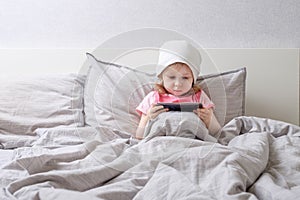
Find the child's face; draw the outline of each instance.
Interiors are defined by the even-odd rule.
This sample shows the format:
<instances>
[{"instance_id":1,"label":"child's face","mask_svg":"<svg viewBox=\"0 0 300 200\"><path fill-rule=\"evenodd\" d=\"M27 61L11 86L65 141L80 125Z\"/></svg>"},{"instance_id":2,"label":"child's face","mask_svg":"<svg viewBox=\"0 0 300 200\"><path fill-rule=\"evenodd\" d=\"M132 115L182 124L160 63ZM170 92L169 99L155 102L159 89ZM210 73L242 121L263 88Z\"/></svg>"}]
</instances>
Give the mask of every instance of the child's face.
<instances>
[{"instance_id":1,"label":"child's face","mask_svg":"<svg viewBox=\"0 0 300 200\"><path fill-rule=\"evenodd\" d=\"M162 78L164 87L167 91L168 92L176 96L178 96L182 95L186 93L191 89L193 81L193 75L191 70L186 64L180 63L174 63L165 69L162 74Z\"/></svg>"}]
</instances>

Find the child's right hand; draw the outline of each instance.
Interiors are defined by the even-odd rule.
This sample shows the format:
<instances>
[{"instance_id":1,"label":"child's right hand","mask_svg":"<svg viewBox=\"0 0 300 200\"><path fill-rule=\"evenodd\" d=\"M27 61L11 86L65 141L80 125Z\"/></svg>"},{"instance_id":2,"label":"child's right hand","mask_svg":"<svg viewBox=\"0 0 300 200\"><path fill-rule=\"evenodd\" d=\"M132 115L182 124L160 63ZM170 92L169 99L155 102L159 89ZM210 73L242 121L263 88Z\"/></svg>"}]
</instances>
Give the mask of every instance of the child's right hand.
<instances>
[{"instance_id":1,"label":"child's right hand","mask_svg":"<svg viewBox=\"0 0 300 200\"><path fill-rule=\"evenodd\" d=\"M152 104L151 108L148 111L147 116L149 120L155 119L160 113L167 112L168 110L168 108L164 108L162 105L158 105Z\"/></svg>"}]
</instances>

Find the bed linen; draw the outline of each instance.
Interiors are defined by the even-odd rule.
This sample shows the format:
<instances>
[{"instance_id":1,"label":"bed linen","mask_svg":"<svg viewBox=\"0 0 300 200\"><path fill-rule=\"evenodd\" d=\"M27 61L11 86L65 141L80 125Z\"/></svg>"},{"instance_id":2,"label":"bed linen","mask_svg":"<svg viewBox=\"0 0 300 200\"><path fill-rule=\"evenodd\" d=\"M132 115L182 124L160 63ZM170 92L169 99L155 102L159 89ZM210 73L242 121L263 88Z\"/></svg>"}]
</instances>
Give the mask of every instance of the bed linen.
<instances>
[{"instance_id":1,"label":"bed linen","mask_svg":"<svg viewBox=\"0 0 300 200\"><path fill-rule=\"evenodd\" d=\"M51 74L37 75L9 76L0 80L0 135L11 135L13 139L18 138L19 135L24 135L33 136L35 129L42 127L46 128L67 126L71 127L84 126L84 121L82 113L83 109L83 90L85 80L85 76L72 73L68 74Z\"/></svg>"},{"instance_id":2,"label":"bed linen","mask_svg":"<svg viewBox=\"0 0 300 200\"><path fill-rule=\"evenodd\" d=\"M299 157L300 147L300 127L283 122L262 118L241 116L231 120L223 127L215 142L204 139L196 139L174 136L162 136L158 130L150 138L140 141L125 137L124 133L108 127L78 127L50 128L38 129L36 139L28 146L19 147L14 149L12 159L1 167L0 175L2 188L0 193L1 199L94 199L228 199L297 199L300 195L300 161Z\"/></svg>"},{"instance_id":3,"label":"bed linen","mask_svg":"<svg viewBox=\"0 0 300 200\"><path fill-rule=\"evenodd\" d=\"M145 139L141 141L131 138L138 124L139 118L135 108L145 95L153 89L154 75L124 66L98 60L91 54L87 54L90 67L86 75L61 75L32 77L1 82L0 90L4 95L0 96L0 186L0 199L24 199L28 200L51 199L191 199L296 199L300 196L299 187L300 183L299 170L299 146L300 127L284 122L261 118L243 116L245 112L245 89L246 67L214 74L201 75L197 80L201 87L215 103L215 114L223 128L218 134L210 135L202 122L191 113L167 113L160 115L148 125Z\"/></svg>"}]
</instances>

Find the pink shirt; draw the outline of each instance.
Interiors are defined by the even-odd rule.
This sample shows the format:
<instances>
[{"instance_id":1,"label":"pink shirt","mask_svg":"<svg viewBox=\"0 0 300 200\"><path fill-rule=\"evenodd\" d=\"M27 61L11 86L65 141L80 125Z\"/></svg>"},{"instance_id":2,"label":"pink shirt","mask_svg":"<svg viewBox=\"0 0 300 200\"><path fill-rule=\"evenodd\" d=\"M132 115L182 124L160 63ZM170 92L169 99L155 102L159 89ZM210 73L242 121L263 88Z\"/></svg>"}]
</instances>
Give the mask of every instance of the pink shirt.
<instances>
[{"instance_id":1,"label":"pink shirt","mask_svg":"<svg viewBox=\"0 0 300 200\"><path fill-rule=\"evenodd\" d=\"M156 91L152 91L148 94L146 96L136 109L136 111L140 114L147 114L148 109L150 108L152 104L156 104L159 102L170 102L174 103L183 102L195 102L195 103L199 102L203 104L203 107L209 108L214 107L214 104L213 103L208 97L205 93L205 92L201 90L197 93L192 95L180 97L172 95L173 94L160 94Z\"/></svg>"}]
</instances>

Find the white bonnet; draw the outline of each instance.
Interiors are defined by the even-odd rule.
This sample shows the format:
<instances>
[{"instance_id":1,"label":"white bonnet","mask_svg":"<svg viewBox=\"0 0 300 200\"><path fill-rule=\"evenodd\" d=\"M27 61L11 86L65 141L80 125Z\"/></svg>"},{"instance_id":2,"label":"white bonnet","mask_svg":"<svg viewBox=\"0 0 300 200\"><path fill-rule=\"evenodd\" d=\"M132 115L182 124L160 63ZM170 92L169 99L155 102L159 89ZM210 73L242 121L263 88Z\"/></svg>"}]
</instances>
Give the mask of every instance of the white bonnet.
<instances>
[{"instance_id":1,"label":"white bonnet","mask_svg":"<svg viewBox=\"0 0 300 200\"><path fill-rule=\"evenodd\" d=\"M166 42L160 47L159 54L158 64L156 68L156 75L159 76L163 71L166 68L170 65L177 62L183 63L187 64L190 68L193 74L194 82L195 82L200 72L201 56L199 52L196 48L186 41L182 40L173 40L175 41L170 41Z\"/></svg>"}]
</instances>

